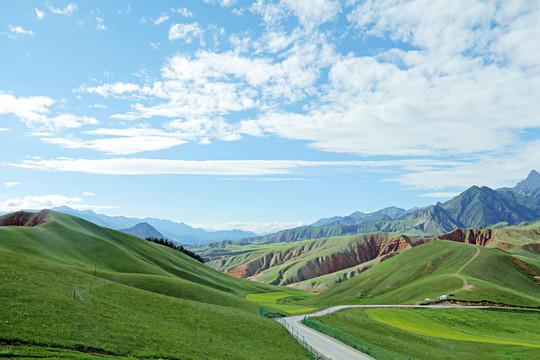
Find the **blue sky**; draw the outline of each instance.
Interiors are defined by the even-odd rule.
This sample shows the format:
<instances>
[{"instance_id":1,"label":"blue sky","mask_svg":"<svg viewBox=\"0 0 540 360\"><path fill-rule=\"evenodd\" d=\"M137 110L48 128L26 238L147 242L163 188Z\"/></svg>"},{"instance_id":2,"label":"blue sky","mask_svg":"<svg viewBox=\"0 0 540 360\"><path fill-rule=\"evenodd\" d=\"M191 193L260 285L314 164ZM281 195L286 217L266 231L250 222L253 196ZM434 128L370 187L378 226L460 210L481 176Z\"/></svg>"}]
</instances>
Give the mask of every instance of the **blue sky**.
<instances>
[{"instance_id":1,"label":"blue sky","mask_svg":"<svg viewBox=\"0 0 540 360\"><path fill-rule=\"evenodd\" d=\"M238 228L263 232L311 222L323 217L375 210L393 205L409 209L446 200L471 185L512 186L540 164L540 3L536 1L415 0L345 1L317 0L244 1L226 0L182 1L9 1L0 9L0 212L65 205L113 215L166 218L209 229Z\"/></svg>"}]
</instances>

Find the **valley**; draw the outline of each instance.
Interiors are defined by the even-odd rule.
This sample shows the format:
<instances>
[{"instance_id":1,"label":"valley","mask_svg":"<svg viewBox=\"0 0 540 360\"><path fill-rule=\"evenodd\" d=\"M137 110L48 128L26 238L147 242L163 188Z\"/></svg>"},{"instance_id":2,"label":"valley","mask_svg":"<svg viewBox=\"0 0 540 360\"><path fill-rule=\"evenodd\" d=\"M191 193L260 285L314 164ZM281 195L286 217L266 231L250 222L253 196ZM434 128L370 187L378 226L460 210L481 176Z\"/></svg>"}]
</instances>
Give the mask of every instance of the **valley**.
<instances>
[{"instance_id":1,"label":"valley","mask_svg":"<svg viewBox=\"0 0 540 360\"><path fill-rule=\"evenodd\" d=\"M500 207L504 216L486 217L497 224L455 229L435 236L413 236L409 234L379 232L328 236L340 222L370 221L381 216L405 216L459 207L460 223L469 209L487 209L501 193L473 187L447 203L409 212L389 207L373 217L353 213L352 220L340 217L322 219L310 230L299 228L260 238L250 238L189 246L189 252L176 243L154 237L142 239L146 234L163 235L149 223L141 223L129 229L113 230L74 216L50 210L11 213L0 217L1 297L0 339L3 355L17 357L93 358L242 359L274 359L278 351L282 359L303 359L328 353L343 353L337 342L333 351L300 341L299 334L315 334L297 322L308 316L306 324L379 359L386 352L399 356L451 358L475 359L484 350L495 360L515 353L525 359L534 359L540 347L533 335L540 310L540 221L521 221L519 225L511 225L518 215L510 206ZM535 212L536 199L530 201L503 189L505 200ZM185 254L194 251L206 260L204 264ZM285 233L296 235L281 242L275 242ZM489 332L477 330L479 326L491 328ZM269 319L276 317L283 326ZM444 354L435 348L450 350ZM492 325L508 321L508 325Z\"/></svg>"}]
</instances>

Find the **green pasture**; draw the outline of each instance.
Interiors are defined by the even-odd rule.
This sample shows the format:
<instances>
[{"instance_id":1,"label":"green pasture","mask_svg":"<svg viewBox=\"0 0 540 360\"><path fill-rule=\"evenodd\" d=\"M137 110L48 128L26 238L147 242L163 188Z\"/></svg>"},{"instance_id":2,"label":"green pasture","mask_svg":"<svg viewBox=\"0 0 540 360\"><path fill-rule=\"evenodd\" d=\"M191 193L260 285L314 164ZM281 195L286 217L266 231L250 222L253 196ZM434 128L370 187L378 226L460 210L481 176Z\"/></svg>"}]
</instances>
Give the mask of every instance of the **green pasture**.
<instances>
[{"instance_id":1,"label":"green pasture","mask_svg":"<svg viewBox=\"0 0 540 360\"><path fill-rule=\"evenodd\" d=\"M263 306L268 306L285 311L290 314L296 314L310 312L318 309L317 308L300 304L290 303L293 301L295 302L302 301L306 298L318 295L296 291L291 289L286 291L252 294L246 296L247 300Z\"/></svg>"},{"instance_id":2,"label":"green pasture","mask_svg":"<svg viewBox=\"0 0 540 360\"><path fill-rule=\"evenodd\" d=\"M537 359L540 355L540 312L531 310L491 309L425 309L412 310L390 309L348 309L312 319L327 325L332 326L346 333L386 349L422 359L532 359Z\"/></svg>"},{"instance_id":3,"label":"green pasture","mask_svg":"<svg viewBox=\"0 0 540 360\"><path fill-rule=\"evenodd\" d=\"M275 359L277 355L289 359L306 359L305 350L279 325L259 315L258 305L244 299L247 294L275 291L279 288L229 276L212 269L173 249L92 224L71 216L50 212L51 217L47 223L33 228L13 227L0 227L0 340L2 357L29 358L33 357L89 359L122 356L142 358L194 359ZM72 297L74 288L83 299Z\"/></svg>"},{"instance_id":4,"label":"green pasture","mask_svg":"<svg viewBox=\"0 0 540 360\"><path fill-rule=\"evenodd\" d=\"M449 310L431 309L409 311L397 309L365 309L366 314L373 320L405 330L432 337L468 341L527 346L540 348L540 322L540 313L527 317L521 313L501 312L466 309L453 309Z\"/></svg>"},{"instance_id":5,"label":"green pasture","mask_svg":"<svg viewBox=\"0 0 540 360\"><path fill-rule=\"evenodd\" d=\"M339 284L317 297L310 299L309 304L321 307L336 303L353 304L413 304L422 302L426 298L434 298L451 292L455 293L454 299L466 301L478 301L485 300L493 302L527 306L540 306L540 287L533 275L540 274L540 270L534 265L538 258L537 254L525 251L529 257L528 263L533 274L528 274L512 261L512 255L499 250L479 247L461 243L440 240L428 243L415 247L378 264L346 281ZM477 258L463 269L460 274L472 287L468 290L463 289L463 280L456 275L457 271L473 257L478 248L480 252Z\"/></svg>"}]
</instances>

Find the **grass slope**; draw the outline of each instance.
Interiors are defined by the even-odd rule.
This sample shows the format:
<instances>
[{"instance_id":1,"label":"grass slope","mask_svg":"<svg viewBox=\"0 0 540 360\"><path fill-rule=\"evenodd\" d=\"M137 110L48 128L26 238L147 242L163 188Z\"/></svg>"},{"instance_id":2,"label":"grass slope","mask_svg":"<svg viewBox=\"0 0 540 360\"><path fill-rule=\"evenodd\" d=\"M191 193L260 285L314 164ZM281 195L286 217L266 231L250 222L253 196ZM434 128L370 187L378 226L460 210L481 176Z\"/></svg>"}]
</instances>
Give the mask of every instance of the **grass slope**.
<instances>
[{"instance_id":1,"label":"grass slope","mask_svg":"<svg viewBox=\"0 0 540 360\"><path fill-rule=\"evenodd\" d=\"M540 275L539 268L528 267L529 273L513 261L511 255L500 250L447 241L435 241L415 247L377 265L349 280L335 286L322 295L309 299L312 305L322 306L335 303L384 304L406 304L419 303L426 297L432 298L452 292L456 293L455 298L461 300L478 301L482 300L527 306L540 306L540 287L534 277ZM466 264L478 251L477 257L470 263ZM464 279L469 286L463 290ZM460 274L455 274L465 265ZM534 258L538 255L530 254Z\"/></svg>"},{"instance_id":2,"label":"grass slope","mask_svg":"<svg viewBox=\"0 0 540 360\"><path fill-rule=\"evenodd\" d=\"M423 359L537 359L540 355L540 340L537 335L540 331L540 312L503 309L426 309L409 310L387 309L348 309L313 319L336 328L364 340L389 350Z\"/></svg>"},{"instance_id":3,"label":"grass slope","mask_svg":"<svg viewBox=\"0 0 540 360\"><path fill-rule=\"evenodd\" d=\"M68 215L47 211L48 221L36 227L0 227L0 276L3 280L0 284L0 342L7 344L18 342L32 346L16 346L9 349L10 353L29 354L49 351L35 345L102 352L110 355L127 355L137 357L187 359L247 359L258 358L274 359L277 352L290 359L303 359L305 352L280 326L258 315L258 306L244 299L247 294L276 291L275 287L234 278L207 267L178 251L119 232L104 228ZM75 284L85 303L71 297ZM98 270L94 277L94 264ZM94 285L90 292L90 281Z\"/></svg>"},{"instance_id":4,"label":"grass slope","mask_svg":"<svg viewBox=\"0 0 540 360\"><path fill-rule=\"evenodd\" d=\"M351 236L342 236L289 243L280 243L273 246L267 244L258 246L252 244L244 246L228 245L218 249L211 249L201 255L208 257L222 256L219 260L210 261L209 265L221 271L227 271L236 276L249 277L258 282L280 285L288 285L298 288L323 290L350 278L372 266L412 246L439 239L478 244L486 247L502 249L522 261L538 268L535 264L540 257L540 222L531 225L520 227L509 227L502 229L460 229L432 238L418 238L400 235L381 233L364 234Z\"/></svg>"}]
</instances>

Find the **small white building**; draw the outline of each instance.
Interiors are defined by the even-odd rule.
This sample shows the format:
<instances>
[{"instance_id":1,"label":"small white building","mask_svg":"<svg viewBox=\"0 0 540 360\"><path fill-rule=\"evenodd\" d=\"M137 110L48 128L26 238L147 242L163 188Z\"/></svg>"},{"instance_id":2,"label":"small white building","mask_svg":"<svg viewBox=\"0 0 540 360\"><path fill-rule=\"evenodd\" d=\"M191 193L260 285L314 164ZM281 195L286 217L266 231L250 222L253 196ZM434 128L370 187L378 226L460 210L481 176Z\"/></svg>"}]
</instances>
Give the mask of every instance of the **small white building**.
<instances>
[{"instance_id":1,"label":"small white building","mask_svg":"<svg viewBox=\"0 0 540 360\"><path fill-rule=\"evenodd\" d=\"M446 300L447 299L447 295L441 295L439 299L442 300Z\"/></svg>"}]
</instances>

